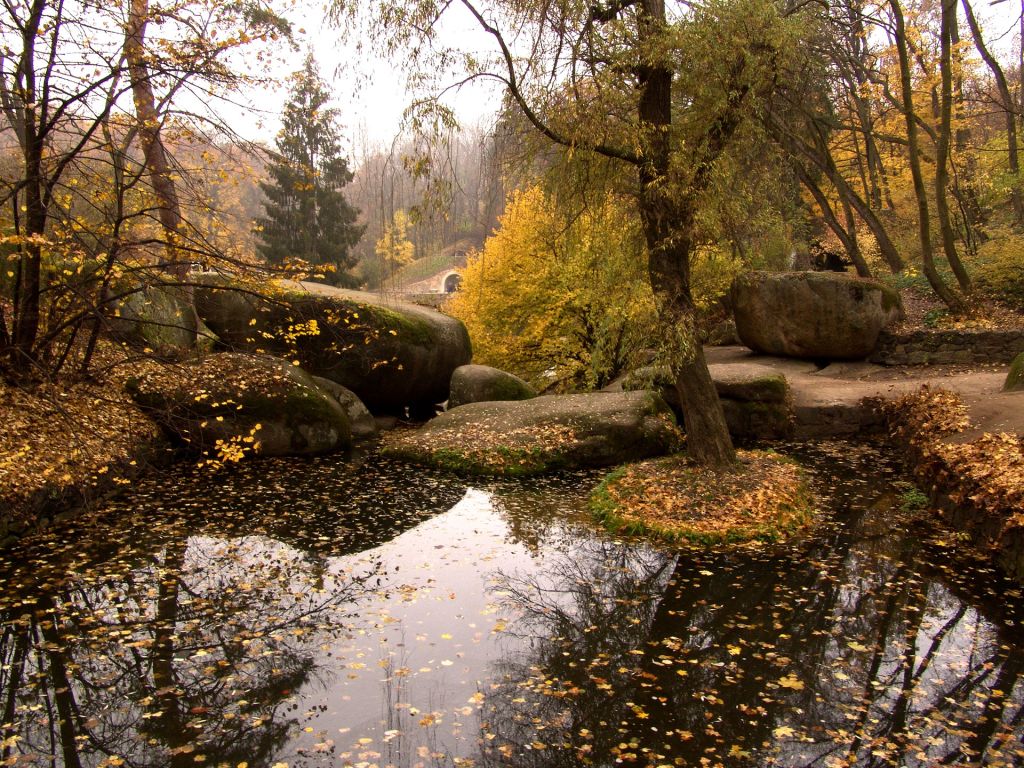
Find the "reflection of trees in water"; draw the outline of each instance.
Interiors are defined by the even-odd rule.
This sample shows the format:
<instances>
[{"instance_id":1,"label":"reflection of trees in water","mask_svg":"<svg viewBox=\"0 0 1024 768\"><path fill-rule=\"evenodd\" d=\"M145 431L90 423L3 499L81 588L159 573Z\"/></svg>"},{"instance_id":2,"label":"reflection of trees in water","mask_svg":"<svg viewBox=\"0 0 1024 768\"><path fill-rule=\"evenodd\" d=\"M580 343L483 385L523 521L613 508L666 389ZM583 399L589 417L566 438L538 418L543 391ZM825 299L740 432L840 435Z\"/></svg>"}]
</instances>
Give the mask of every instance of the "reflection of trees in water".
<instances>
[{"instance_id":1,"label":"reflection of trees in water","mask_svg":"<svg viewBox=\"0 0 1024 768\"><path fill-rule=\"evenodd\" d=\"M808 554L792 549L666 555L646 550L596 544L567 556L542 579L506 576L499 587L507 609L524 617L515 628L529 644L529 652L508 657L497 666L498 682L488 694L482 715L483 762L490 765L543 766L605 764L615 760L656 765L681 760L682 764L822 766L928 766L948 764L1011 765L1021 763L1022 650L921 566L923 541L889 508L889 535L863 537L864 525L875 526L879 510L858 513L821 537Z\"/></svg>"},{"instance_id":2,"label":"reflection of trees in water","mask_svg":"<svg viewBox=\"0 0 1024 768\"><path fill-rule=\"evenodd\" d=\"M58 764L81 766L102 764L193 766L202 754L209 761L263 763L295 732L297 721L287 708L287 696L314 675L314 649L328 636L344 632L345 621L379 571L370 564L361 573L325 574L321 563L269 540L258 538L227 540L191 538L178 530L146 559L136 558L129 566L114 560L52 590L47 583L61 578L60 573L37 574L43 587L0 616L0 680L2 721L18 739L1 739L0 762L21 755L55 756Z\"/></svg>"}]
</instances>

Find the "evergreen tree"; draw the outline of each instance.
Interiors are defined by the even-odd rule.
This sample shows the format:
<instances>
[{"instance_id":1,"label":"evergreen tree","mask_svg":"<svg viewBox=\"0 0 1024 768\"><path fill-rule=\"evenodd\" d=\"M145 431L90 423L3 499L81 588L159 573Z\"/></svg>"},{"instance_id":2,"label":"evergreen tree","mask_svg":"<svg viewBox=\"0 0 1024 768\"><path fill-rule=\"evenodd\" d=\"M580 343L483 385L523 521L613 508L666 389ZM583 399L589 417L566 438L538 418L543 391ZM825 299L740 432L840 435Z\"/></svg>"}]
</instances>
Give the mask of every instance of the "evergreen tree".
<instances>
[{"instance_id":1,"label":"evergreen tree","mask_svg":"<svg viewBox=\"0 0 1024 768\"><path fill-rule=\"evenodd\" d=\"M352 249L365 229L356 223L358 210L348 203L340 190L354 178L346 159L340 155L336 110L327 106L331 95L318 73L315 60L311 54L306 57L304 67L292 76L292 85L282 119L282 127L275 140L276 149L269 167L271 180L260 185L266 196L265 217L257 219L257 233L262 242L257 249L270 263L278 264L295 257L313 264L335 267L334 282L352 287L357 283L349 271L356 261Z\"/></svg>"}]
</instances>

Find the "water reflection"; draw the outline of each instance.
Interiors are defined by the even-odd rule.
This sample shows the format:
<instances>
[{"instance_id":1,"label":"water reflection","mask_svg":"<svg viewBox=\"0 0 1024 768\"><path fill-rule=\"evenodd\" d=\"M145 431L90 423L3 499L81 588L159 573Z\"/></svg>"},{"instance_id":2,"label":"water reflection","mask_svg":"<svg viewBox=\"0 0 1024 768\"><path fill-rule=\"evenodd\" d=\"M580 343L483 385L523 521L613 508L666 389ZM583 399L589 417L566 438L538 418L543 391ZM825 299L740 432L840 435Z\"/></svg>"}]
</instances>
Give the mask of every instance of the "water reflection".
<instances>
[{"instance_id":1,"label":"water reflection","mask_svg":"<svg viewBox=\"0 0 1024 768\"><path fill-rule=\"evenodd\" d=\"M538 574L505 573L498 588L527 650L497 662L498 679L487 696L482 728L483 764L553 766L590 764L851 766L1020 765L1024 759L1021 741L1022 700L1020 631L988 621L979 595L955 595L928 561L940 554L927 545L927 526L895 511L892 496L854 475L836 483L837 463L828 462L837 522L803 547L677 554L591 541Z\"/></svg>"},{"instance_id":2,"label":"water reflection","mask_svg":"<svg viewBox=\"0 0 1024 768\"><path fill-rule=\"evenodd\" d=\"M598 535L581 514L594 475L488 483L469 490L462 480L387 463L267 462L214 478L182 470L177 484L143 484L99 525L85 521L73 542L39 541L0 569L0 765L130 766L275 765L449 766L454 765L934 766L1023 764L1020 591L974 565L953 560L943 534L899 509L892 464L871 449L800 448L816 471L833 519L810 538L780 547L673 552Z\"/></svg>"}]
</instances>

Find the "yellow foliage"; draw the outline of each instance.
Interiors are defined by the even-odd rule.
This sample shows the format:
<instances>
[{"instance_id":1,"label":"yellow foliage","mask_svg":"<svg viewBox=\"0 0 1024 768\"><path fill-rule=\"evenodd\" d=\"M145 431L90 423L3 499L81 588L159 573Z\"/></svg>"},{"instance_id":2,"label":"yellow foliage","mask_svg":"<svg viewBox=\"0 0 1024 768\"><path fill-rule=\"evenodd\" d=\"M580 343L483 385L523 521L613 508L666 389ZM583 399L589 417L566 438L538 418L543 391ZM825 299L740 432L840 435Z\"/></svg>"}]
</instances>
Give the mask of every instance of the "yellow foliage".
<instances>
[{"instance_id":1,"label":"yellow foliage","mask_svg":"<svg viewBox=\"0 0 1024 768\"><path fill-rule=\"evenodd\" d=\"M404 210L400 209L394 212L392 223L385 226L382 236L376 243L375 251L384 261L392 273L399 268L412 262L415 258L415 248L413 243L408 240L408 233L409 219Z\"/></svg>"},{"instance_id":2,"label":"yellow foliage","mask_svg":"<svg viewBox=\"0 0 1024 768\"><path fill-rule=\"evenodd\" d=\"M486 241L483 251L471 257L464 273L462 287L450 304L450 311L467 324L477 361L513 371L546 388L600 387L626 367L652 337L654 303L646 278L646 261L639 224L629 201L610 196L577 215L563 209L537 185L511 195L497 231Z\"/></svg>"}]
</instances>

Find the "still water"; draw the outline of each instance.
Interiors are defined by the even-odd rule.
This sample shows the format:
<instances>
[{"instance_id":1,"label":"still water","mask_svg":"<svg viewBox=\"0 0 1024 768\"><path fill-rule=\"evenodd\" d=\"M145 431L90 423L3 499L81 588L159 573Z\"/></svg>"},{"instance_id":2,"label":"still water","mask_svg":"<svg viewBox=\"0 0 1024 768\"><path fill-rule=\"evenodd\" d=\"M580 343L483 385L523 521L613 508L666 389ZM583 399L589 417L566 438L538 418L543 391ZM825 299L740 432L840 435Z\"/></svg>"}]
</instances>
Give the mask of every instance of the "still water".
<instances>
[{"instance_id":1,"label":"still water","mask_svg":"<svg viewBox=\"0 0 1024 768\"><path fill-rule=\"evenodd\" d=\"M142 483L96 517L0 556L0 766L539 766L861 766L1024 765L1024 637L1022 592L981 563L953 556L957 538L912 509L892 459L867 445L821 444L790 447L815 476L824 521L813 534L782 545L677 552L602 534L586 519L586 496L600 475L586 472L539 480L479 481L426 471L368 456L350 464L338 459L262 461L217 474L183 468Z\"/></svg>"}]
</instances>

